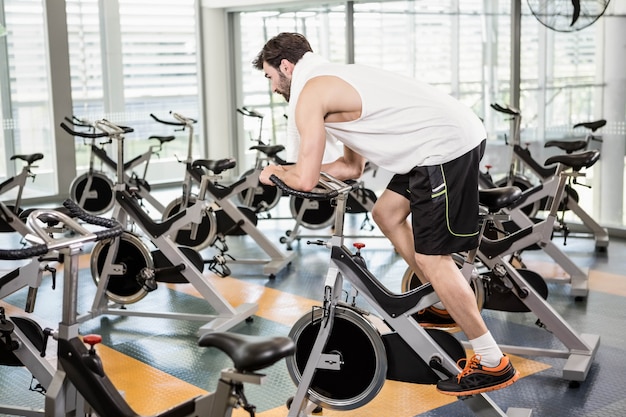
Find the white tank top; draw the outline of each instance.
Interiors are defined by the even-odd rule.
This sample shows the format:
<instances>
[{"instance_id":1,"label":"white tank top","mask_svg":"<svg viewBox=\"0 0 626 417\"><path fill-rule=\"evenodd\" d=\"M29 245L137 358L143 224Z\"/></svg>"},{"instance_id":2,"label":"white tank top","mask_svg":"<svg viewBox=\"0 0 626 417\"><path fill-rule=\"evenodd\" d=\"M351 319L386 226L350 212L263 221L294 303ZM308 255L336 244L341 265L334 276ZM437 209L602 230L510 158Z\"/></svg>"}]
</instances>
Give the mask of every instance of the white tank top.
<instances>
[{"instance_id":1,"label":"white tank top","mask_svg":"<svg viewBox=\"0 0 626 417\"><path fill-rule=\"evenodd\" d=\"M438 165L457 158L479 145L487 136L482 122L468 107L432 86L413 79L378 69L355 64L350 65L318 62L306 72L306 80L298 79L298 70L293 74L290 104L295 104L293 98L298 96L306 81L317 76L327 75L339 77L354 87L361 97L362 105L361 117L354 121L325 124L328 133L373 163L393 173L406 173L416 166ZM296 68L306 61L307 54L297 63Z\"/></svg>"}]
</instances>

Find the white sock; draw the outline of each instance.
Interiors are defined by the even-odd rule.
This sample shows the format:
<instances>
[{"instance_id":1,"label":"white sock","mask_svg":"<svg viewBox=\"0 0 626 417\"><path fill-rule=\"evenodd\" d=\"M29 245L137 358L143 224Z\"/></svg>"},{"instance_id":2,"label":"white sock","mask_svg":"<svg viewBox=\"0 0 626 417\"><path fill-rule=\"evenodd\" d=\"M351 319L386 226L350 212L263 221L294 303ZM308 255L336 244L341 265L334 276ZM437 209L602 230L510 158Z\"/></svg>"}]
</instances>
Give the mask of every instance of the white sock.
<instances>
[{"instance_id":1,"label":"white sock","mask_svg":"<svg viewBox=\"0 0 626 417\"><path fill-rule=\"evenodd\" d=\"M433 308L434 307L441 310L446 310L446 309L442 302L440 301L438 302L434 304L433 303Z\"/></svg>"},{"instance_id":2,"label":"white sock","mask_svg":"<svg viewBox=\"0 0 626 417\"><path fill-rule=\"evenodd\" d=\"M490 367L494 367L498 366L503 356L502 352L489 331L486 333L479 337L469 341L476 355L479 355L481 359L480 362L483 366Z\"/></svg>"}]
</instances>

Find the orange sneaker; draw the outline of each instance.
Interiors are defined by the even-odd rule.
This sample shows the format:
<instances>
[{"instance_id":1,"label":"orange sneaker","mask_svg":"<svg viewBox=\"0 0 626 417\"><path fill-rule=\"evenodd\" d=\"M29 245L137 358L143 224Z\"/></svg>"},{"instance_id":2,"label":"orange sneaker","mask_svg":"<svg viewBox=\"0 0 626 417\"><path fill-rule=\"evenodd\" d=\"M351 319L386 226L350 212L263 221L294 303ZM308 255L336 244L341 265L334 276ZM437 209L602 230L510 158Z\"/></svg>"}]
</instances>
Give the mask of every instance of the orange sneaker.
<instances>
[{"instance_id":1,"label":"orange sneaker","mask_svg":"<svg viewBox=\"0 0 626 417\"><path fill-rule=\"evenodd\" d=\"M480 364L480 355L474 355L466 364L462 372L456 376L446 380L442 380L437 383L437 390L443 394L457 396L469 396L495 390L509 386L519 379L519 372L514 369L506 355L502 358L499 365L493 368L484 366Z\"/></svg>"}]
</instances>

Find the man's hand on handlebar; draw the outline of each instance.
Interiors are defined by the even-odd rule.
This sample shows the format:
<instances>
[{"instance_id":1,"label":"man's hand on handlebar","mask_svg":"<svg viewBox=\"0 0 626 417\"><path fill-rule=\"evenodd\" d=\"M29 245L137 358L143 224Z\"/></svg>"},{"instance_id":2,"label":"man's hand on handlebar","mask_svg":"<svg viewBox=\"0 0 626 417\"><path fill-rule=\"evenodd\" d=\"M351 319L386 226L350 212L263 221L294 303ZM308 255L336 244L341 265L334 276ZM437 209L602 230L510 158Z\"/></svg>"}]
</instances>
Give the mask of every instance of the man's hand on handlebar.
<instances>
[{"instance_id":1,"label":"man's hand on handlebar","mask_svg":"<svg viewBox=\"0 0 626 417\"><path fill-rule=\"evenodd\" d=\"M270 180L270 176L273 174L280 178L281 174L285 172L286 168L281 165L275 165L271 164L266 166L260 174L259 179L260 182L266 185L270 185L274 186L276 184Z\"/></svg>"}]
</instances>

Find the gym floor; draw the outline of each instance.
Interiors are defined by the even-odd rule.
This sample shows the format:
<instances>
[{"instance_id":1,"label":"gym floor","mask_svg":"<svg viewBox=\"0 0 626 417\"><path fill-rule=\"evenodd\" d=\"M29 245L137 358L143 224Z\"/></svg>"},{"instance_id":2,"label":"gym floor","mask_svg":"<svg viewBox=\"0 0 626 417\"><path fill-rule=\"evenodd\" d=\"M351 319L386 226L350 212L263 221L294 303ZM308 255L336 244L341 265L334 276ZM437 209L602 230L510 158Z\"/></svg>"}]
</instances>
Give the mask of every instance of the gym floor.
<instances>
[{"instance_id":1,"label":"gym floor","mask_svg":"<svg viewBox=\"0 0 626 417\"><path fill-rule=\"evenodd\" d=\"M621 383L626 372L626 306L625 241L612 238L606 253L596 253L592 238L582 235L568 238L566 246L560 236L554 239L579 267L589 270L589 296L578 302L570 295L568 284L550 283L548 300L577 332L601 335L600 347L586 380L576 387L560 377L564 359L545 357L523 357L511 355L514 364L523 376L514 386L488 394L505 411L508 407L531 408L533 417L578 416L593 417L626 416L626 401ZM97 333L103 336L103 342L98 348L107 372L137 413L144 415L158 413L189 398L215 389L219 370L231 365L223 353L197 346L197 331L203 323L180 320L108 315L94 318L81 325L81 334ZM296 257L288 268L272 278L263 275L261 266L242 263L231 263L232 275L223 279L208 271L203 273L233 305L249 302L259 303L259 309L252 321L239 324L231 330L244 334L287 335L293 323L320 301L329 253L323 246L306 245L307 236L292 244ZM352 417L474 416L461 401L437 393L434 386L387 381L379 395L364 407L350 411L324 410L322 415ZM533 313L511 313L483 310L483 316L497 341L504 344L558 349L562 346L550 333L536 325ZM360 240L366 244L363 254L370 268L388 288L398 292L405 265L386 239L378 237L377 231L365 232L358 230L364 214L351 214L347 220L347 234L359 234L365 237L345 239L347 244ZM258 417L286 416L285 402L296 391L283 361L266 369L267 379L262 386L246 386L247 398L256 405ZM207 312L207 305L190 284L160 284L159 288L137 303L128 306L128 310L156 311ZM0 405L43 408L44 395L29 389L32 375L25 368L0 366ZM53 292L49 275L45 275L34 312L29 315L43 326L55 327L60 318L62 267L58 266L57 288ZM563 277L563 273L553 261L538 250L523 253L523 260L527 267L547 277ZM90 256L87 250L81 257L79 309L82 313L89 309L95 290L88 265ZM249 236L228 237L229 253L237 259L261 258L264 254ZM294 221L287 219L265 219L259 221L259 227L283 250L277 239L293 226ZM10 316L23 315L26 292L22 290L0 301ZM325 236L330 229L311 231L303 228L302 234ZM48 346L47 358L55 362L54 344ZM201 251L205 259L212 257L215 252L210 248ZM4 261L2 271L10 270L9 265ZM249 415L237 409L235 416ZM463 333L454 333L463 340Z\"/></svg>"}]
</instances>

